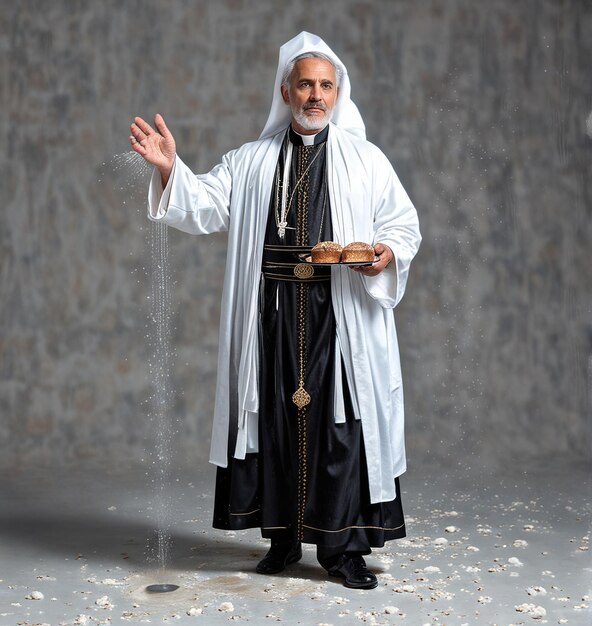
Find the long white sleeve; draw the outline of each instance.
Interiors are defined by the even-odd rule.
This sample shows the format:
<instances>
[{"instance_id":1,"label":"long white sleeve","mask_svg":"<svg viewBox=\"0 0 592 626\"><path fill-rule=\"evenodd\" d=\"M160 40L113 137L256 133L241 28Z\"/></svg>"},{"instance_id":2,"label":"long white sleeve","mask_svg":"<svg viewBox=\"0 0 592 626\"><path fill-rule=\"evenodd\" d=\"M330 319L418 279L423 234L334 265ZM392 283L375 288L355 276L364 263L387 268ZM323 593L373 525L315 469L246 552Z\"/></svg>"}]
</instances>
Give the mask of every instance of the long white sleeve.
<instances>
[{"instance_id":1,"label":"long white sleeve","mask_svg":"<svg viewBox=\"0 0 592 626\"><path fill-rule=\"evenodd\" d=\"M232 178L226 158L207 174L195 175L191 170L180 158L176 156L171 175L163 190L159 171L155 168L150 183L148 197L148 216L151 220L160 221L190 234L206 234L228 230L230 196L232 185Z\"/></svg>"}]
</instances>

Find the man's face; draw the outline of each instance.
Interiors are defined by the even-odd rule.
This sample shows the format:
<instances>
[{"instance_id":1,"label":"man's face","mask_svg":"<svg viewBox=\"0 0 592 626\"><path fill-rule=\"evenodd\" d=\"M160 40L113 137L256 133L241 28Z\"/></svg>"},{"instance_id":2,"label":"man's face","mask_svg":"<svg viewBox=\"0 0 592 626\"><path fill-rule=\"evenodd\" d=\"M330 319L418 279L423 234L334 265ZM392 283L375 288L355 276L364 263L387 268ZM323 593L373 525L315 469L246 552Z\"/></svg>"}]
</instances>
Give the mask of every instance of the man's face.
<instances>
[{"instance_id":1,"label":"man's face","mask_svg":"<svg viewBox=\"0 0 592 626\"><path fill-rule=\"evenodd\" d=\"M292 125L295 131L301 134L314 134L323 129L330 121L338 92L334 67L331 63L323 59L313 57L299 60L295 65L289 83L289 89L282 85L281 91L284 102L290 105L292 116Z\"/></svg>"}]
</instances>

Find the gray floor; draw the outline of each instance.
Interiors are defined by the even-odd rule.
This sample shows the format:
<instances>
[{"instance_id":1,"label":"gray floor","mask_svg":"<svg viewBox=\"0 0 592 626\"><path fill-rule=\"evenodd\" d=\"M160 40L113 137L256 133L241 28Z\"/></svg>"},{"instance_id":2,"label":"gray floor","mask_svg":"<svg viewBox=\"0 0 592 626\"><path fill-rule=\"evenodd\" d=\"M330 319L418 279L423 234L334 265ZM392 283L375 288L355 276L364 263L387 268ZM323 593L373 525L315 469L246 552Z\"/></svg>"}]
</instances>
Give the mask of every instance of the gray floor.
<instances>
[{"instance_id":1,"label":"gray floor","mask_svg":"<svg viewBox=\"0 0 592 626\"><path fill-rule=\"evenodd\" d=\"M5 472L0 485L0 625L65 624L222 624L238 622L319 625L379 624L444 625L592 624L592 563L590 549L591 492L590 467L579 463L562 463L521 472L490 474L411 466L401 483L409 537L376 551L366 560L379 576L379 587L371 591L352 591L326 576L316 563L314 548L306 546L303 560L276 577L260 577L252 569L267 547L255 531L235 533L211 530L213 470L207 464L173 477L168 488L167 517L171 522L172 547L165 572L149 561L154 524L153 484L144 469ZM168 594L148 595L144 587L157 581L179 584L180 590Z\"/></svg>"}]
</instances>

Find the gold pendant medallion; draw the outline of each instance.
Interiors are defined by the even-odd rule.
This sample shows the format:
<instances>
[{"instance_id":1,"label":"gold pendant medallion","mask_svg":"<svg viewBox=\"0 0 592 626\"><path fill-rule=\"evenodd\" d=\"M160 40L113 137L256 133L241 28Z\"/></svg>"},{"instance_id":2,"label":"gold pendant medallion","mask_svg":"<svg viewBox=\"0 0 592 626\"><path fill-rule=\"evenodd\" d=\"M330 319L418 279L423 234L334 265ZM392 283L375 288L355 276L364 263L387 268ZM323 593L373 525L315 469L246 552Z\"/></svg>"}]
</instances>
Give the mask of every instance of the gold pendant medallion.
<instances>
[{"instance_id":1,"label":"gold pendant medallion","mask_svg":"<svg viewBox=\"0 0 592 626\"><path fill-rule=\"evenodd\" d=\"M311 398L307 391L303 388L302 383L292 396L292 400L296 406L300 409L309 404L311 400Z\"/></svg>"}]
</instances>

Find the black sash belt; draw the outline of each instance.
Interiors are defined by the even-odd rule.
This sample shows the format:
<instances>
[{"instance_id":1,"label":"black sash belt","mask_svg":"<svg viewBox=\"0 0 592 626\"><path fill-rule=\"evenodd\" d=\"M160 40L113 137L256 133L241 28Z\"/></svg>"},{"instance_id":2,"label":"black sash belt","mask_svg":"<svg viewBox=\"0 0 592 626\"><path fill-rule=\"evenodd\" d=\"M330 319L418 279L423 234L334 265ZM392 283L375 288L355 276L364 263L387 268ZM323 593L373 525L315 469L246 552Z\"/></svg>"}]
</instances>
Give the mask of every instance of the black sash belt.
<instances>
[{"instance_id":1,"label":"black sash belt","mask_svg":"<svg viewBox=\"0 0 592 626\"><path fill-rule=\"evenodd\" d=\"M314 266L302 260L311 253L311 246L264 245L262 271L265 277L270 279L301 282L317 282L330 280L331 276L331 268L327 266Z\"/></svg>"}]
</instances>

